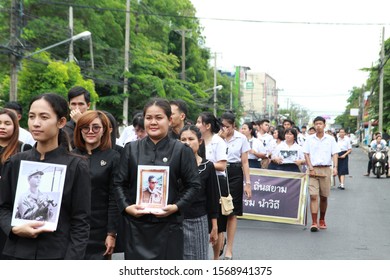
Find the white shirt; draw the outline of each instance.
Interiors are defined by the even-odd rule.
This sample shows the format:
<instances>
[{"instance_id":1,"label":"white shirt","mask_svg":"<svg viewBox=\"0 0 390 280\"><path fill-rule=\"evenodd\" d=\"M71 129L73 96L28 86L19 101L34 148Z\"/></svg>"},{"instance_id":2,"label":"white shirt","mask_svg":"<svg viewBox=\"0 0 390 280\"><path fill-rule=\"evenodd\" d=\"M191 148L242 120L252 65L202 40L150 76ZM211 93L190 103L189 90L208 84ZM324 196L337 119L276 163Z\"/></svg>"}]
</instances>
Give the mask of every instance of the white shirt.
<instances>
[{"instance_id":1,"label":"white shirt","mask_svg":"<svg viewBox=\"0 0 390 280\"><path fill-rule=\"evenodd\" d=\"M26 144L31 144L29 145L34 146L36 142L33 138L30 132L27 130L21 127L19 127L19 141L20 141Z\"/></svg>"},{"instance_id":2,"label":"white shirt","mask_svg":"<svg viewBox=\"0 0 390 280\"><path fill-rule=\"evenodd\" d=\"M334 137L325 133L324 132L324 136L320 139L314 134L308 137L307 138L303 147L304 154L309 154L311 163L314 166L332 166L332 155L336 154L340 152L340 150Z\"/></svg>"},{"instance_id":3,"label":"white shirt","mask_svg":"<svg viewBox=\"0 0 390 280\"><path fill-rule=\"evenodd\" d=\"M258 138L252 137L248 142L251 149L252 149L257 153L262 153L266 154L267 153L266 149L263 144ZM258 159L258 157L253 154L249 153L248 155L248 159Z\"/></svg>"},{"instance_id":4,"label":"white shirt","mask_svg":"<svg viewBox=\"0 0 390 280\"><path fill-rule=\"evenodd\" d=\"M290 146L284 141L283 141L278 145L277 145L272 155L272 158L282 158L282 164L293 163L297 160L303 160L304 158L303 148L298 144L294 142L294 144Z\"/></svg>"},{"instance_id":5,"label":"white shirt","mask_svg":"<svg viewBox=\"0 0 390 280\"><path fill-rule=\"evenodd\" d=\"M257 133L257 139L259 139L263 144L267 151L269 151L268 147L270 142L274 139L272 135L268 133L263 134Z\"/></svg>"},{"instance_id":6,"label":"white shirt","mask_svg":"<svg viewBox=\"0 0 390 280\"><path fill-rule=\"evenodd\" d=\"M205 146L206 154L206 159L214 163L215 163L222 160L227 160L227 147L226 143L219 135L215 134L214 134L211 141L208 145ZM225 171L216 171L217 176L218 175L225 175Z\"/></svg>"},{"instance_id":7,"label":"white shirt","mask_svg":"<svg viewBox=\"0 0 390 280\"><path fill-rule=\"evenodd\" d=\"M133 125L132 125L125 127L122 132L120 136L119 140L117 144L124 147L126 143L137 140L137 136L134 129Z\"/></svg>"},{"instance_id":8,"label":"white shirt","mask_svg":"<svg viewBox=\"0 0 390 280\"><path fill-rule=\"evenodd\" d=\"M235 130L234 131L233 136L227 141L225 140L227 144L228 149L227 151L228 155L228 159L227 159L229 163L234 163L241 162L241 155L246 152L250 151L250 146L246 136L239 132Z\"/></svg>"},{"instance_id":9,"label":"white shirt","mask_svg":"<svg viewBox=\"0 0 390 280\"><path fill-rule=\"evenodd\" d=\"M297 141L300 146L304 146L303 145L306 139L305 135L304 135L301 133L300 132L297 136Z\"/></svg>"},{"instance_id":10,"label":"white shirt","mask_svg":"<svg viewBox=\"0 0 390 280\"><path fill-rule=\"evenodd\" d=\"M337 143L340 149L340 151L347 151L351 149L352 149L350 138L346 136L343 137L345 138L338 138L338 139Z\"/></svg>"}]
</instances>

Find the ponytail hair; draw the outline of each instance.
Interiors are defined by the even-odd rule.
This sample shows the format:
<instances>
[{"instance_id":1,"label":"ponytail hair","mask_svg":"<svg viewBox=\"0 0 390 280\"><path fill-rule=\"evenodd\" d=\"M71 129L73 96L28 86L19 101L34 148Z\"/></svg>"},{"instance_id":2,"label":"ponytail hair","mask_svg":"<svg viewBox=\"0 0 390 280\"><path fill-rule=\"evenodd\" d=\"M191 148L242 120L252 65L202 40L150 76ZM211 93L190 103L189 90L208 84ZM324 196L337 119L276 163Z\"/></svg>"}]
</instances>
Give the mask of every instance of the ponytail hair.
<instances>
[{"instance_id":1,"label":"ponytail hair","mask_svg":"<svg viewBox=\"0 0 390 280\"><path fill-rule=\"evenodd\" d=\"M221 121L216 118L213 113L209 112L202 112L199 116L201 119L203 124L210 124L212 133L218 133L220 130L222 126L222 125Z\"/></svg>"}]
</instances>

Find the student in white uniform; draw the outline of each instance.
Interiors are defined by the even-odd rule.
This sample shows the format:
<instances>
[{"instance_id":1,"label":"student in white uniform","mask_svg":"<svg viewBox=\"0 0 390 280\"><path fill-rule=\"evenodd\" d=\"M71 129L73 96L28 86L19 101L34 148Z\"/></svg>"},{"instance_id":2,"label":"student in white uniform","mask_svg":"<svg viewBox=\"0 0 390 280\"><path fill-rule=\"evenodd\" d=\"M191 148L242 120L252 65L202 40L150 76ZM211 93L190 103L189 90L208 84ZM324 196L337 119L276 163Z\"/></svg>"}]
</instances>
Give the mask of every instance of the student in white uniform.
<instances>
[{"instance_id":1,"label":"student in white uniform","mask_svg":"<svg viewBox=\"0 0 390 280\"><path fill-rule=\"evenodd\" d=\"M334 137L325 133L324 132L326 119L318 115L313 121L316 131L316 133L306 139L303 149L305 154L306 163L309 170L309 183L310 205L312 220L311 232L318 232L318 210L320 210L319 225L319 229L326 229L325 216L328 203L328 198L330 194L331 180L331 175L336 176L337 174L339 148ZM333 163L333 174L330 168Z\"/></svg>"},{"instance_id":2,"label":"student in white uniform","mask_svg":"<svg viewBox=\"0 0 390 280\"><path fill-rule=\"evenodd\" d=\"M344 190L345 188L344 184L345 180L345 175L349 175L348 156L352 151L352 147L350 139L346 134L345 130L346 129L342 128L339 131L339 135L337 143L340 149L340 151L338 154L338 177L340 185L338 187L339 189Z\"/></svg>"},{"instance_id":3,"label":"student in white uniform","mask_svg":"<svg viewBox=\"0 0 390 280\"><path fill-rule=\"evenodd\" d=\"M256 132L253 126L253 122L245 122L241 127L241 133L245 135L246 136L249 143L250 147L248 158L250 168L261 168L260 164L261 160L267 158L267 152L263 144L256 136Z\"/></svg>"},{"instance_id":4,"label":"student in white uniform","mask_svg":"<svg viewBox=\"0 0 390 280\"><path fill-rule=\"evenodd\" d=\"M227 169L228 189L221 189L222 195L227 196L229 191L233 199L234 211L228 216L220 216L218 220L218 227L226 228L227 236L227 246L224 258L226 260L231 260L233 257L233 246L237 225L237 216L243 216L243 202L244 192L247 199L251 198L251 185L248 160L248 152L250 148L249 144L245 136L241 133L235 130L235 118L234 114L230 112L226 112L221 117L222 122L224 129L221 134L228 146L228 160Z\"/></svg>"},{"instance_id":5,"label":"student in white uniform","mask_svg":"<svg viewBox=\"0 0 390 280\"><path fill-rule=\"evenodd\" d=\"M205 158L210 161L214 163L214 167L218 178L220 189L226 189L226 173L225 173L227 162L227 146L225 142L218 134L221 129L221 124L213 114L209 112L203 112L198 116L196 124L200 131L201 132L204 143L203 147L201 147L200 156ZM218 260L223 253L224 248L225 244L223 239L218 238L217 242L213 246L214 259ZM223 229L218 227L218 233L221 233ZM221 212L219 216L222 216Z\"/></svg>"}]
</instances>

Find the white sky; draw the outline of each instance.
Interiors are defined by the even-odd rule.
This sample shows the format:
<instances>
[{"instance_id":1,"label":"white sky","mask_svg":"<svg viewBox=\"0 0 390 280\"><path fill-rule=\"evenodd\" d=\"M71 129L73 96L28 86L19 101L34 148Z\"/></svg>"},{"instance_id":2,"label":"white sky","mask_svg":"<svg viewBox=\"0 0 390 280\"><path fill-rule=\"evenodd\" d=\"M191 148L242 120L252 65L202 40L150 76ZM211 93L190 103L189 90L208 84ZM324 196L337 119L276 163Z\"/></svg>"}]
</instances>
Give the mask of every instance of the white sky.
<instances>
[{"instance_id":1,"label":"white sky","mask_svg":"<svg viewBox=\"0 0 390 280\"><path fill-rule=\"evenodd\" d=\"M336 116L344 111L350 91L354 86L361 87L366 82L367 73L358 69L368 67L378 61L381 46L382 24L386 24L385 39L390 31L390 20L389 15L390 1L382 0L361 1L333 0L320 1L314 0L191 0L197 11L197 15L204 29L203 34L206 38L205 45L213 52L217 52L217 69L233 71L234 66L248 66L255 72L265 72L276 80L278 89L284 89L279 92L280 108L286 108L288 103L295 103L308 110L314 115L327 115ZM259 21L284 22L310 22L311 24L260 23ZM369 23L365 25L325 24L312 24L317 22L334 23ZM254 22L214 20L212 19L233 19L258 21Z\"/></svg>"}]
</instances>

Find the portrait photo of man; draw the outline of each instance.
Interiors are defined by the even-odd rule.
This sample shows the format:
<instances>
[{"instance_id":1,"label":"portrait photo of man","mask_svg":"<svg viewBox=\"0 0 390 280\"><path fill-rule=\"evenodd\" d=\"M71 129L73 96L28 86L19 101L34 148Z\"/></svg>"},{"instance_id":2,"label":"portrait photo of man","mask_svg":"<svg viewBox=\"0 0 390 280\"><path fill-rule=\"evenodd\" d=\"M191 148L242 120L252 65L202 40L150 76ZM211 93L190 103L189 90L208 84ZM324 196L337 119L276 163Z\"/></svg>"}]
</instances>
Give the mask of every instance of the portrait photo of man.
<instances>
[{"instance_id":1,"label":"portrait photo of man","mask_svg":"<svg viewBox=\"0 0 390 280\"><path fill-rule=\"evenodd\" d=\"M162 188L157 179L155 175L150 175L148 178L148 185L147 185L142 193L142 203L155 204L161 204L163 195Z\"/></svg>"}]
</instances>

